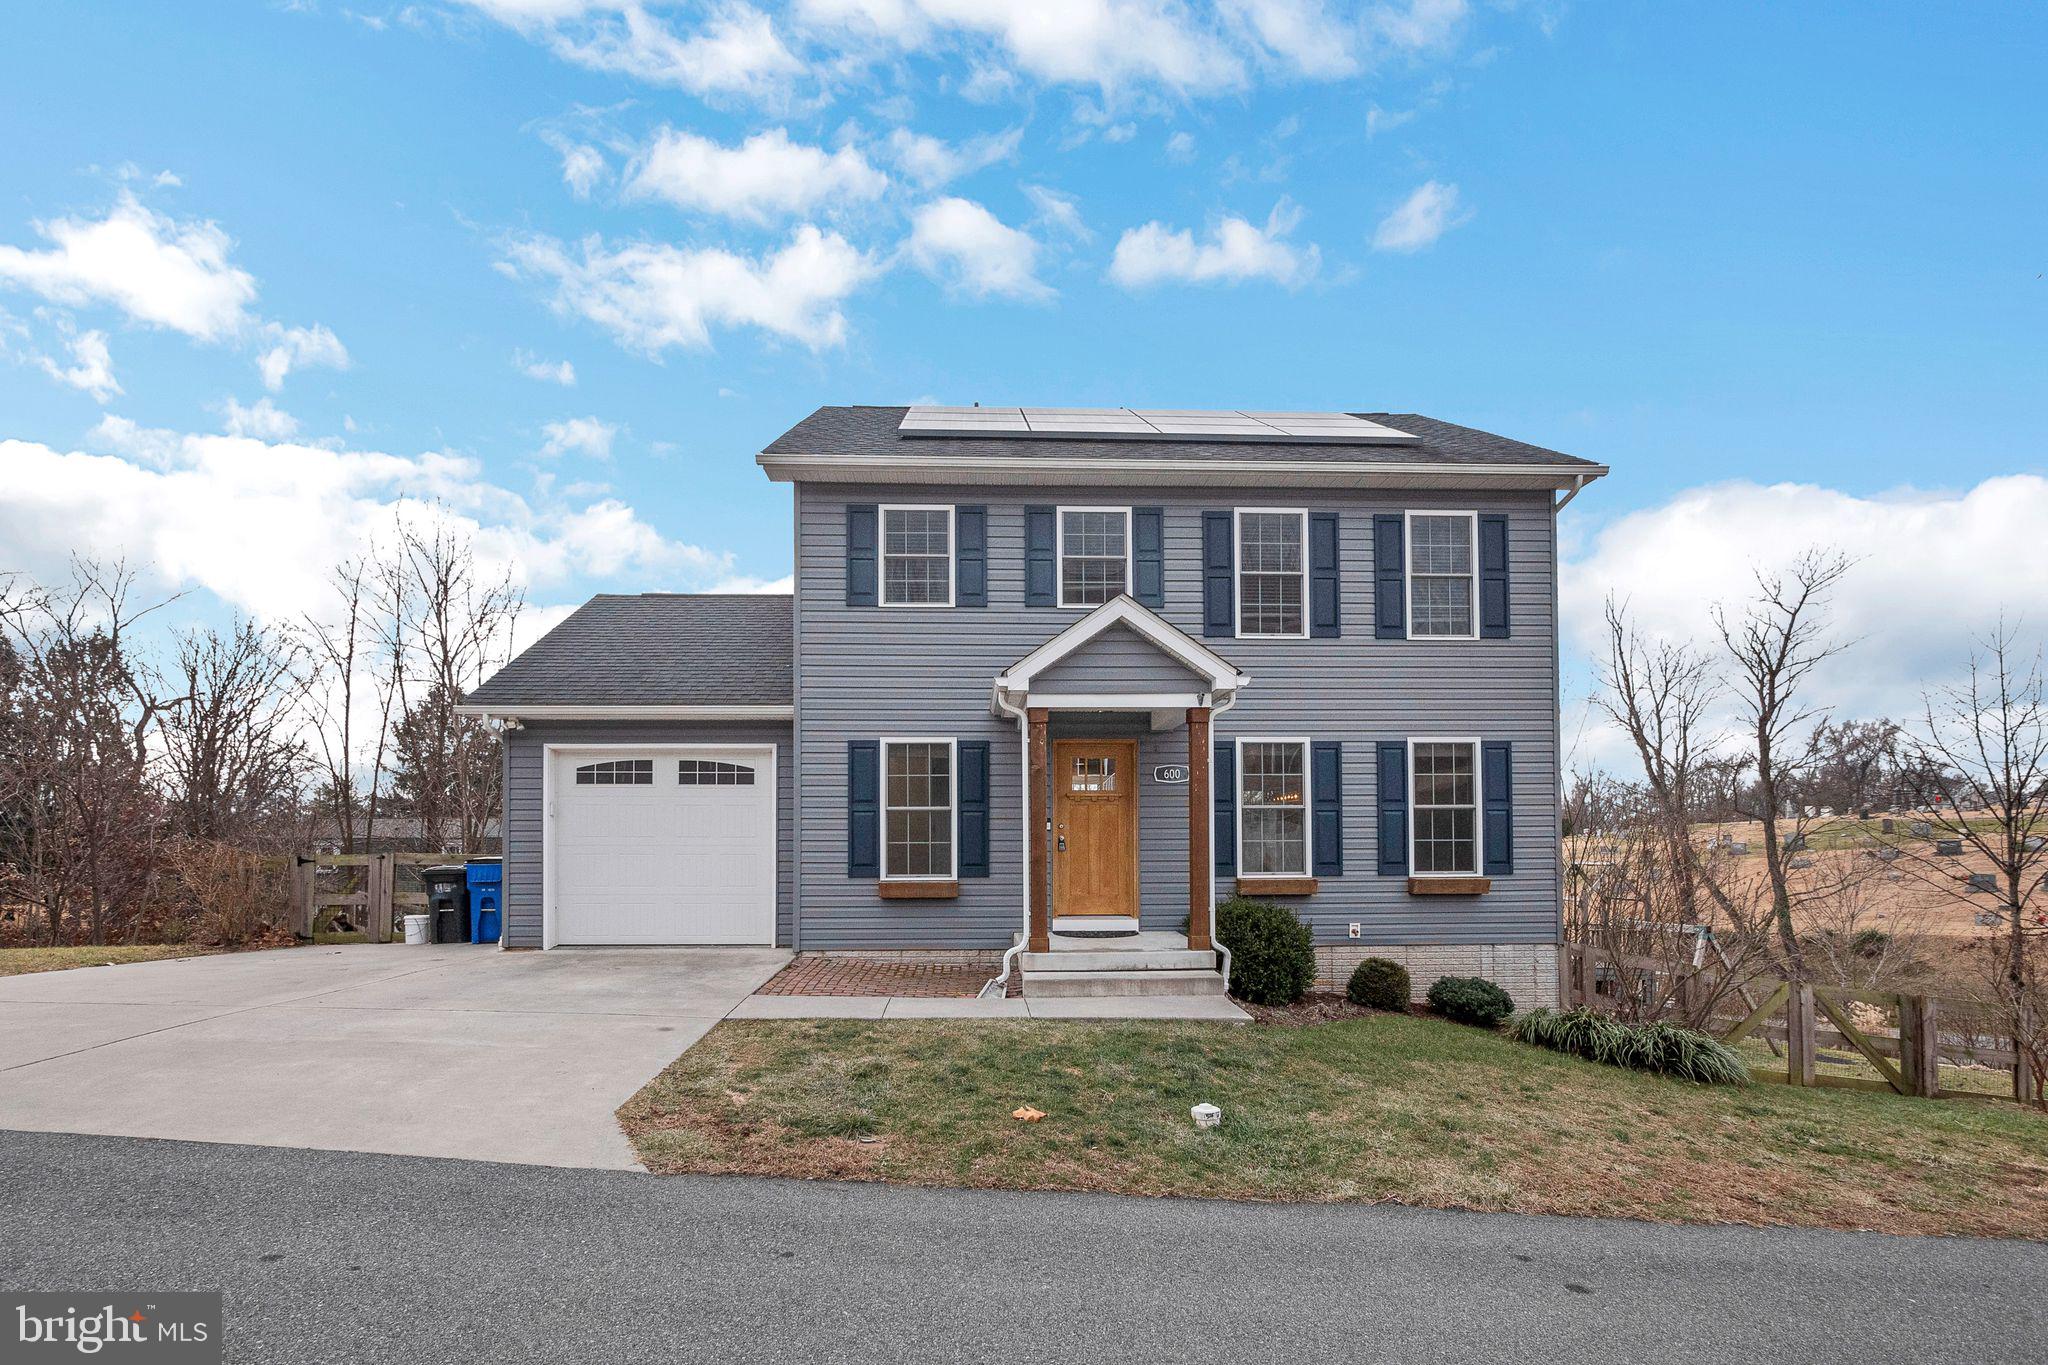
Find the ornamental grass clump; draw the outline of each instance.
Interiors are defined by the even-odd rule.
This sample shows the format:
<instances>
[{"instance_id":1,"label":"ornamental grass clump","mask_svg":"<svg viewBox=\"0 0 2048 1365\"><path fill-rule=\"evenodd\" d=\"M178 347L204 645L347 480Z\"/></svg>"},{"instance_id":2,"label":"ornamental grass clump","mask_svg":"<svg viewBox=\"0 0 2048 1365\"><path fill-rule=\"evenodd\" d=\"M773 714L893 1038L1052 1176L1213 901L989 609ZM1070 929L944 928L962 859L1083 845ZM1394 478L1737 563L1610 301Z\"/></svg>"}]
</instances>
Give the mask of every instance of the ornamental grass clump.
<instances>
[{"instance_id":1,"label":"ornamental grass clump","mask_svg":"<svg viewBox=\"0 0 2048 1365\"><path fill-rule=\"evenodd\" d=\"M1540 1008L1515 1017L1509 1027L1509 1035L1520 1041L1611 1066L1643 1071L1700 1084L1745 1085L1749 1079L1745 1065L1735 1051L1708 1035L1669 1023L1629 1024L1584 1007L1567 1011Z\"/></svg>"}]
</instances>

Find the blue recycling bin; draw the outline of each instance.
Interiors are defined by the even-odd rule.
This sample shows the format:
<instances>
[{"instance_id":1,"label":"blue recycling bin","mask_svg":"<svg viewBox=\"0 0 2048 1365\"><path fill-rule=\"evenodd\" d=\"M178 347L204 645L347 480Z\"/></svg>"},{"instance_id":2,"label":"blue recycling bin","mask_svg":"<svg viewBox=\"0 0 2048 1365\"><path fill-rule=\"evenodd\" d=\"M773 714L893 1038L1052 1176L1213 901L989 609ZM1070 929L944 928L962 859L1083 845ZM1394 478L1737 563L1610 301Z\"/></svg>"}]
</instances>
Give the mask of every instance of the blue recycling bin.
<instances>
[{"instance_id":1,"label":"blue recycling bin","mask_svg":"<svg viewBox=\"0 0 2048 1365\"><path fill-rule=\"evenodd\" d=\"M502 862L498 858L470 860L466 865L466 878L469 891L470 937L472 943L497 943L502 931Z\"/></svg>"}]
</instances>

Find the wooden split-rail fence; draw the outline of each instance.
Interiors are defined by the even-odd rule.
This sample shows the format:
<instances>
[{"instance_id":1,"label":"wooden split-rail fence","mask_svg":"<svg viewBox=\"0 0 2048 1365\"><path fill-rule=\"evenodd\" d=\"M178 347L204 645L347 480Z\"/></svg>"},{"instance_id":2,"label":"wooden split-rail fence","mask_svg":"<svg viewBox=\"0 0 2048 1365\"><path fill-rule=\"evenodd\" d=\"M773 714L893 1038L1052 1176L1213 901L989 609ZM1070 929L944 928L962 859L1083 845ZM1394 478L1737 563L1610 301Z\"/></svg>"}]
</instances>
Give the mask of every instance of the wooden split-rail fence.
<instances>
[{"instance_id":1,"label":"wooden split-rail fence","mask_svg":"<svg viewBox=\"0 0 2048 1365\"><path fill-rule=\"evenodd\" d=\"M297 855L294 861L291 894L293 928L298 937L310 939L342 917L369 942L391 942L405 912L424 913L429 899L416 874L420 867L464 862L463 854L389 852L365 854Z\"/></svg>"},{"instance_id":2,"label":"wooden split-rail fence","mask_svg":"<svg viewBox=\"0 0 2048 1365\"><path fill-rule=\"evenodd\" d=\"M1984 1007L1917 994L1841 989L1765 976L1745 977L1738 983L1712 980L1705 968L1674 967L1670 961L1607 952L1594 946L1567 944L1563 953L1563 996L1568 1005L1607 1009L1616 1004L1613 991L1625 981L1660 981L1661 999L1675 1006L1695 990L1716 992L1709 1032L1731 1045L1756 1037L1785 1057L1786 1071L1752 1069L1752 1079L1798 1086L1848 1088L1940 1099L1992 1099L1992 1092L1945 1087L1941 1066L2001 1069L2010 1074L2012 1098L2024 1103L2039 1102L2034 1073L2021 1056L2016 1039L1970 1026L1982 1017ZM1855 1051L1877 1078L1829 1075L1817 1069L1821 1047ZM1893 1022L1876 1026L1857 1021L1853 1007L1859 1003L1875 1007Z\"/></svg>"}]
</instances>

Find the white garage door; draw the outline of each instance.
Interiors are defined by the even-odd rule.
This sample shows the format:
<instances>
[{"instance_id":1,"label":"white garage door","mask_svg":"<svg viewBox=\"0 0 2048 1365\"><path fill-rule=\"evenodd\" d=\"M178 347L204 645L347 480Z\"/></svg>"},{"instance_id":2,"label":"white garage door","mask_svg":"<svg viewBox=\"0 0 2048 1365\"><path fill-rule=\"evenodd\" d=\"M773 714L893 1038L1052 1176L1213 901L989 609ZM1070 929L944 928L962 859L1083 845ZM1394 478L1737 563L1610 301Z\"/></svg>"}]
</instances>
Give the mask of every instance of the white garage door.
<instances>
[{"instance_id":1,"label":"white garage door","mask_svg":"<svg viewBox=\"0 0 2048 1365\"><path fill-rule=\"evenodd\" d=\"M553 757L552 876L553 942L563 944L773 944L775 928L775 807L773 751L765 748L652 748L560 751Z\"/></svg>"}]
</instances>

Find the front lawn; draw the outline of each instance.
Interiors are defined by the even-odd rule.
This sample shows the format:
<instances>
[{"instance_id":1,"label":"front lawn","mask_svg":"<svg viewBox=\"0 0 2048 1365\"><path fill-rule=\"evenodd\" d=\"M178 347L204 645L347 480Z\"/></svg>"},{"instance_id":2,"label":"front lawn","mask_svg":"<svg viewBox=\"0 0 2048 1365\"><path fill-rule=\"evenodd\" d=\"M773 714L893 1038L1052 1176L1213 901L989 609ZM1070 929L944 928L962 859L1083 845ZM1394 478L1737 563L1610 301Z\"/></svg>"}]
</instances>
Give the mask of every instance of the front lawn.
<instances>
[{"instance_id":1,"label":"front lawn","mask_svg":"<svg viewBox=\"0 0 2048 1365\"><path fill-rule=\"evenodd\" d=\"M1917 1232L2048 1237L2048 1121L2006 1103L1914 1100L1859 1092L1700 1088L1566 1058L1477 1030L1417 1017L1387 1015L1295 1028L1168 1023L751 1021L723 1023L618 1111L644 1163L655 1172L743 1173L952 1185L1325 1202L1364 1201L1697 1222L1791 1223ZM1196 1131L1187 1109L1206 1099L1225 1111L1220 1129ZM1045 1112L1035 1124L1010 1117L1024 1104Z\"/></svg>"},{"instance_id":2,"label":"front lawn","mask_svg":"<svg viewBox=\"0 0 2048 1365\"><path fill-rule=\"evenodd\" d=\"M133 963L212 954L229 950L197 945L141 945L34 947L0 948L0 977L92 966Z\"/></svg>"}]
</instances>

